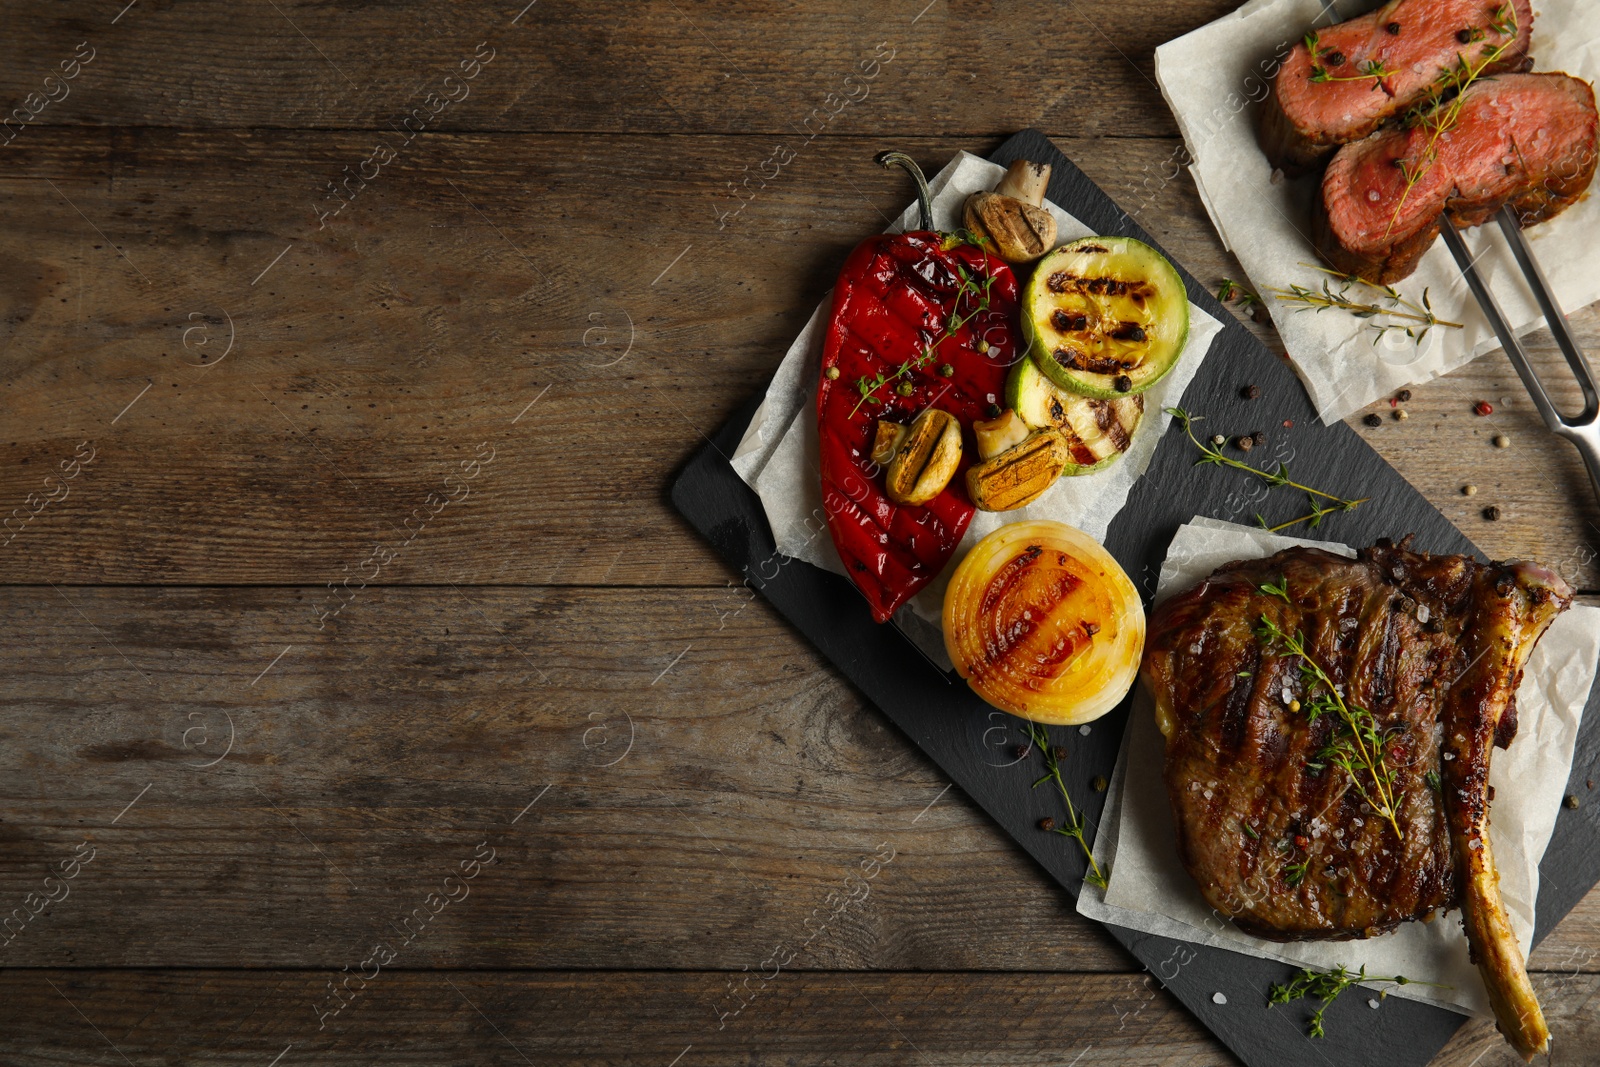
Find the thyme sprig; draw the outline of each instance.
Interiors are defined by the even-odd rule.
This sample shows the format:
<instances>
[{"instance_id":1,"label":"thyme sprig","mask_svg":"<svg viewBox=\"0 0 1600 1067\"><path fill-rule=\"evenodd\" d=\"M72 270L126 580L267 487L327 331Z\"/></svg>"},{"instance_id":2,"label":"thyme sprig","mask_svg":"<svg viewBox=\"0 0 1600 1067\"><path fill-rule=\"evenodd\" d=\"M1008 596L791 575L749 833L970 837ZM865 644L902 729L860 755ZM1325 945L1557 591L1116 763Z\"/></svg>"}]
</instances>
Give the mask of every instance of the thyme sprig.
<instances>
[{"instance_id":1,"label":"thyme sprig","mask_svg":"<svg viewBox=\"0 0 1600 1067\"><path fill-rule=\"evenodd\" d=\"M1372 90L1379 89L1382 79L1395 73L1393 69L1387 68L1381 60L1368 59L1358 66L1356 75L1333 76L1327 69L1328 65L1341 65L1344 60L1342 55L1335 53L1337 60L1326 65L1322 62L1325 52L1320 46L1318 34L1313 31L1307 33L1303 39L1312 59L1310 79L1314 83L1373 80Z\"/></svg>"},{"instance_id":2,"label":"thyme sprig","mask_svg":"<svg viewBox=\"0 0 1600 1067\"><path fill-rule=\"evenodd\" d=\"M1318 526L1322 517L1330 513L1353 510L1370 498L1348 499L1307 486L1293 480L1286 465L1280 462L1274 470L1265 470L1225 455L1219 445L1198 439L1193 431L1194 423L1204 420L1202 416L1192 415L1180 407L1169 407L1164 410L1176 420L1194 445L1202 454L1196 465L1206 464L1230 467L1259 477L1272 487L1286 486L1306 493L1313 509L1311 514L1274 526L1268 526L1259 514L1255 517L1262 526L1274 532L1305 521ZM1318 498L1328 503L1319 503Z\"/></svg>"},{"instance_id":3,"label":"thyme sprig","mask_svg":"<svg viewBox=\"0 0 1600 1067\"><path fill-rule=\"evenodd\" d=\"M1429 290L1425 288L1419 302L1408 299L1393 285L1378 285L1357 277L1311 264L1301 264L1330 276L1318 290L1295 283L1286 288L1268 288L1267 292L1296 310L1315 310L1342 309L1363 320L1382 316L1386 321L1369 323L1375 332L1374 345L1391 330L1401 331L1419 343L1434 326L1462 329L1464 324L1439 318L1432 309ZM1374 296L1362 300L1362 289L1370 290ZM1333 287L1335 278L1340 287Z\"/></svg>"},{"instance_id":4,"label":"thyme sprig","mask_svg":"<svg viewBox=\"0 0 1600 1067\"><path fill-rule=\"evenodd\" d=\"M1059 764L1047 730L1038 724L1027 721L1026 728L1030 743L1044 755L1047 772L1033 783L1033 789L1048 781L1054 782L1064 802L1067 813L1064 826L1055 827L1051 831L1076 840L1090 865L1084 880L1103 890L1108 886L1107 874L1100 868L1086 839L1084 818L1073 803L1062 776Z\"/></svg>"},{"instance_id":5,"label":"thyme sprig","mask_svg":"<svg viewBox=\"0 0 1600 1067\"><path fill-rule=\"evenodd\" d=\"M1326 505L1319 503L1315 496L1308 494L1308 504L1311 510L1307 514L1270 526L1260 513L1256 513L1255 518L1258 526L1268 532L1275 533L1305 522L1312 530L1319 527L1323 518L1330 514L1352 510L1361 503L1367 502L1370 498L1358 498L1344 501L1340 503Z\"/></svg>"},{"instance_id":6,"label":"thyme sprig","mask_svg":"<svg viewBox=\"0 0 1600 1067\"><path fill-rule=\"evenodd\" d=\"M1223 303L1236 302L1242 307L1249 307L1253 305L1264 306L1264 301L1260 295L1248 286L1229 278L1223 278L1220 283L1216 294L1218 301Z\"/></svg>"},{"instance_id":7,"label":"thyme sprig","mask_svg":"<svg viewBox=\"0 0 1600 1067\"><path fill-rule=\"evenodd\" d=\"M961 282L951 302L951 314L939 336L924 347L921 353L913 359L903 361L892 371L879 371L872 379L862 375L855 384L860 397L850 413L852 418L868 400L876 399L875 393L888 383L903 378L909 378L913 371L921 370L937 358L939 346L977 316L989 310L993 274L986 274L981 285L964 265L957 263L956 269ZM964 298L981 293L981 299L963 316L958 312Z\"/></svg>"},{"instance_id":8,"label":"thyme sprig","mask_svg":"<svg viewBox=\"0 0 1600 1067\"><path fill-rule=\"evenodd\" d=\"M1307 764L1318 770L1330 763L1348 774L1358 795L1393 828L1398 839L1405 838L1398 824L1395 773L1387 760L1388 737L1370 710L1346 700L1340 688L1309 652L1302 632L1287 633L1264 613L1255 633L1267 651L1296 657L1305 694L1302 709L1311 723L1326 715L1338 719L1328 743L1317 755L1317 761Z\"/></svg>"},{"instance_id":9,"label":"thyme sprig","mask_svg":"<svg viewBox=\"0 0 1600 1067\"><path fill-rule=\"evenodd\" d=\"M1405 121L1408 127L1423 125L1430 133L1418 160L1396 160L1404 180L1404 187L1385 231L1385 238L1393 231L1411 191L1437 160L1441 138L1458 122L1465 100L1466 90L1493 64L1499 61L1516 42L1519 29L1514 3L1504 3L1492 14L1491 25L1502 38L1500 43L1484 52L1479 63L1474 66L1458 51L1455 66L1441 73L1436 80L1437 90L1430 98L1407 113ZM1474 28L1469 44L1483 40L1485 35L1481 29ZM1440 105L1437 101L1452 94L1450 102Z\"/></svg>"},{"instance_id":10,"label":"thyme sprig","mask_svg":"<svg viewBox=\"0 0 1600 1067\"><path fill-rule=\"evenodd\" d=\"M1329 1006L1347 989L1358 984L1382 983L1398 987L1413 984L1426 985L1438 988L1451 988L1444 985L1411 979L1399 975L1388 977L1366 976L1364 964L1357 972L1351 972L1342 966L1327 970L1302 969L1288 984L1273 984L1269 989L1268 1006L1288 1003L1305 998L1318 998L1322 1003L1312 1014L1308 1023L1307 1034L1313 1038L1324 1038L1324 1015ZM1379 991L1380 1000L1387 997L1389 989Z\"/></svg>"}]
</instances>

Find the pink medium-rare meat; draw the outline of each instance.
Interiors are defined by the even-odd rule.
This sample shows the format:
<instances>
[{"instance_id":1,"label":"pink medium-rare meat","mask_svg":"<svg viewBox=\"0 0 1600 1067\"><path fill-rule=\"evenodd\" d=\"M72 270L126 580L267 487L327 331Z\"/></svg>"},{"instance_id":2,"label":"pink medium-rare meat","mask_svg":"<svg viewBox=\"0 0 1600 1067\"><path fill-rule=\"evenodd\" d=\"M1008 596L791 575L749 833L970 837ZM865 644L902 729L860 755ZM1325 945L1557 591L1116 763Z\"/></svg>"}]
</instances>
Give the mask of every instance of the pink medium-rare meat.
<instances>
[{"instance_id":1,"label":"pink medium-rare meat","mask_svg":"<svg viewBox=\"0 0 1600 1067\"><path fill-rule=\"evenodd\" d=\"M1447 89L1448 74L1466 64L1487 74L1516 68L1527 55L1534 15L1529 0L1393 0L1370 14L1313 32L1292 50L1280 68L1260 114L1262 148L1274 165L1290 173L1300 173L1344 144L1366 137L1385 121Z\"/></svg>"},{"instance_id":2,"label":"pink medium-rare meat","mask_svg":"<svg viewBox=\"0 0 1600 1067\"><path fill-rule=\"evenodd\" d=\"M1595 172L1597 117L1593 90L1586 82L1562 73L1507 74L1479 80L1455 101L1445 102L1411 127L1385 130L1339 150L1327 168L1314 210L1313 238L1321 254L1337 269L1384 285L1408 276L1439 234L1441 216L1447 213L1457 226L1477 226L1509 203L1525 227L1552 217L1571 205L1587 188Z\"/></svg>"}]
</instances>

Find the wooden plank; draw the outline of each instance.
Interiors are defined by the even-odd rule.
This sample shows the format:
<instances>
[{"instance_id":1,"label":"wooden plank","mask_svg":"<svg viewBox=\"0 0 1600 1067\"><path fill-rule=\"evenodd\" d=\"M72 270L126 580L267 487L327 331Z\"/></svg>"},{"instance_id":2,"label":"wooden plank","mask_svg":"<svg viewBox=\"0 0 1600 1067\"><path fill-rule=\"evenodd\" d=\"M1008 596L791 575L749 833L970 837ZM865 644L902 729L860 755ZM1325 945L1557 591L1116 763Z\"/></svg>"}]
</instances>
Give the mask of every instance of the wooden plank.
<instances>
[{"instance_id":1,"label":"wooden plank","mask_svg":"<svg viewBox=\"0 0 1600 1067\"><path fill-rule=\"evenodd\" d=\"M880 142L829 135L719 230L721 181L768 150L754 137L674 138L666 167L660 138L473 135L424 137L319 232L313 207L322 185L371 148L370 135L37 129L11 146L0 193L13 224L0 238L0 328L10 432L0 436L0 498L18 536L0 552L0 582L292 583L342 581L379 545L394 557L374 582L721 584L728 572L663 502L664 476L759 387L829 285L844 250L905 202L906 183L866 162ZM1560 566L1579 587L1600 588L1594 513L1570 448L1539 431L1501 356L1418 390L1409 423L1373 435L1374 443L1493 555L1535 554ZM1068 152L1201 278L1239 274L1219 246L1187 179L1163 180L1177 142L1147 139L1064 140ZM932 168L977 142L947 138L903 141ZM97 457L75 485L44 481L88 439ZM443 480L482 445L496 457L473 486ZM1473 423L1462 407L1476 395L1510 398L1491 422ZM466 491L418 531L432 493ZM1516 446L1496 454L1481 442L1490 425L1508 430ZM1471 517L1487 501L1502 504L1498 525ZM1600 315L1579 318L1583 338L1600 340ZM1455 494L1468 478L1482 485L1471 504Z\"/></svg>"},{"instance_id":2,"label":"wooden plank","mask_svg":"<svg viewBox=\"0 0 1600 1067\"><path fill-rule=\"evenodd\" d=\"M56 903L11 934L7 965L160 966L342 966L351 951L398 925L486 840L498 859L420 943L418 966L754 968L778 942L806 943L796 968L1116 970L1127 961L991 822L761 604L725 590L367 589L320 633L309 609L316 589L47 589L0 589L0 701L9 711L0 729L1 915L21 906L85 839L96 852ZM1600 971L1600 893L1594 893L1538 950L1535 966ZM885 844L894 857L870 881L865 901L830 919L850 876Z\"/></svg>"},{"instance_id":3,"label":"wooden plank","mask_svg":"<svg viewBox=\"0 0 1600 1067\"><path fill-rule=\"evenodd\" d=\"M748 1005L736 1016L720 1017L730 983L739 989L748 975L698 972L529 973L380 970L367 984L351 978L342 1010L333 1015L329 981L344 982L344 972L9 970L0 975L0 1018L6 1022L9 1062L21 1067L88 1062L196 1062L252 1067L280 1063L369 1063L379 1049L386 1064L654 1064L696 1067L832 1062L862 1064L1048 1064L1093 1063L1203 1067L1235 1061L1147 974L1060 975L1029 973L766 973L769 979L751 978ZM1600 991L1600 977L1585 975L1567 980L1540 974L1535 979L1553 1031L1553 1065L1583 1065L1600 1033L1600 1015L1586 1009ZM1434 1062L1434 1067L1508 1067L1519 1062L1486 1021L1467 1025ZM1283 1027L1294 1026L1302 1013L1279 1007ZM1229 999L1255 1011L1248 993ZM1307 1062L1317 1062L1315 1045L1307 1045Z\"/></svg>"},{"instance_id":4,"label":"wooden plank","mask_svg":"<svg viewBox=\"0 0 1600 1067\"><path fill-rule=\"evenodd\" d=\"M304 1L246 8L207 2L181 12L147 2L107 12L69 8L29 13L0 46L6 100L39 109L37 124L207 127L384 128L414 108L456 99L430 119L431 129L631 133L763 132L799 146L810 131L880 129L912 134L966 133L989 137L1036 125L1116 136L1176 133L1153 79L1153 48L1230 10L1226 2L1163 3L1147 0L1106 10L1060 9L1041 25L1036 9L969 3L890 3L808 6L766 1L539 4L519 0L440 7L411 0L364 18ZM485 41L495 57L474 79L443 83ZM44 85L86 40L94 56L74 80ZM43 104L46 91L66 98Z\"/></svg>"}]
</instances>

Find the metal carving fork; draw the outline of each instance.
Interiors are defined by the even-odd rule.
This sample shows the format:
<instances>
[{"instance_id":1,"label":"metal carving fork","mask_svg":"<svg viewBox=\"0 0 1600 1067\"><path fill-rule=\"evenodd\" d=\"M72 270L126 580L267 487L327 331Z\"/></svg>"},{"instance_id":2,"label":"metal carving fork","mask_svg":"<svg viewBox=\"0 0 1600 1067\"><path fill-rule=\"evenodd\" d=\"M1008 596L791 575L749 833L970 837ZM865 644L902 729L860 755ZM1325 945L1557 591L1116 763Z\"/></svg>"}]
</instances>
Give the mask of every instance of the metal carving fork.
<instances>
[{"instance_id":1,"label":"metal carving fork","mask_svg":"<svg viewBox=\"0 0 1600 1067\"><path fill-rule=\"evenodd\" d=\"M1558 412L1521 345L1478 272L1460 234L1447 217L1443 220L1442 234L1469 287L1494 330L1548 428L1576 446L1588 470L1596 496L1600 500L1600 395L1595 378L1522 232L1514 211L1507 205L1496 214L1497 221L1557 343L1584 393L1584 408L1578 416L1569 418Z\"/></svg>"}]
</instances>

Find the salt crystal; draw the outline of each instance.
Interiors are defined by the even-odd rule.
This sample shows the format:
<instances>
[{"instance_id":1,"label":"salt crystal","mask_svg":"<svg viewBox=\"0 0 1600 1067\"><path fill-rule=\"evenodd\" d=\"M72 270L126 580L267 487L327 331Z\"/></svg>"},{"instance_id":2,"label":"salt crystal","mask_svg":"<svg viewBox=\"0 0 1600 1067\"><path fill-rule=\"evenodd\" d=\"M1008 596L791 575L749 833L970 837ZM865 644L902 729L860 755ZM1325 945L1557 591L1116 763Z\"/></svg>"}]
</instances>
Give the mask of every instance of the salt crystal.
<instances>
[{"instance_id":1,"label":"salt crystal","mask_svg":"<svg viewBox=\"0 0 1600 1067\"><path fill-rule=\"evenodd\" d=\"M1379 1000L1373 998L1367 1001L1369 1008L1376 1010L1380 1007Z\"/></svg>"},{"instance_id":2,"label":"salt crystal","mask_svg":"<svg viewBox=\"0 0 1600 1067\"><path fill-rule=\"evenodd\" d=\"M1444 761L1453 761L1455 757L1454 753L1449 752L1445 752L1442 757Z\"/></svg>"},{"instance_id":3,"label":"salt crystal","mask_svg":"<svg viewBox=\"0 0 1600 1067\"><path fill-rule=\"evenodd\" d=\"M1223 1005L1228 1003L1227 997L1220 991L1214 993L1212 999L1214 1004Z\"/></svg>"},{"instance_id":4,"label":"salt crystal","mask_svg":"<svg viewBox=\"0 0 1600 1067\"><path fill-rule=\"evenodd\" d=\"M1380 194L1376 189L1368 190L1367 197L1371 202L1377 202L1380 198Z\"/></svg>"},{"instance_id":5,"label":"salt crystal","mask_svg":"<svg viewBox=\"0 0 1600 1067\"><path fill-rule=\"evenodd\" d=\"M1417 620L1421 623L1426 624L1429 620L1431 616L1431 612L1429 608L1426 604L1419 604L1417 609L1416 616Z\"/></svg>"},{"instance_id":6,"label":"salt crystal","mask_svg":"<svg viewBox=\"0 0 1600 1067\"><path fill-rule=\"evenodd\" d=\"M1086 736L1091 733L1091 727L1086 724L1080 726L1079 734Z\"/></svg>"}]
</instances>

